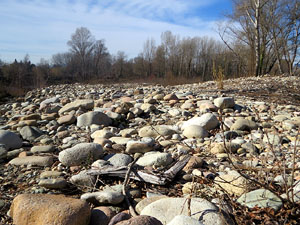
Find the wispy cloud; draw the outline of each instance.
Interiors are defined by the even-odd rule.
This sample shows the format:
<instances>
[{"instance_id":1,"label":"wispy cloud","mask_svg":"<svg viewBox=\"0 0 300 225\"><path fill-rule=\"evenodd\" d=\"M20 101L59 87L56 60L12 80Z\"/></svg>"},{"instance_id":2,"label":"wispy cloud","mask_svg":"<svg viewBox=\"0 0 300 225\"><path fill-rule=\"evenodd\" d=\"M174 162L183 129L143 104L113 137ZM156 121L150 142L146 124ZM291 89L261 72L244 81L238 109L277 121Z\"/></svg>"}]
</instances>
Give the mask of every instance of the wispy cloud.
<instances>
[{"instance_id":1,"label":"wispy cloud","mask_svg":"<svg viewBox=\"0 0 300 225\"><path fill-rule=\"evenodd\" d=\"M225 0L212 0L208 1L204 0L153 0L149 1L141 0L98 0L0 0L0 58L11 62L14 58L21 59L27 52L33 62L38 62L41 57L50 59L52 54L68 50L66 43L77 27L84 26L91 30L97 39L105 39L107 46L111 53L115 54L118 50L124 51L129 57L135 57L142 48L143 42L149 37L154 37L159 44L160 35L163 31L170 30L174 33L183 36L217 36L212 28L215 26L213 20L207 20L196 14L204 7L208 7L219 2Z\"/></svg>"}]
</instances>

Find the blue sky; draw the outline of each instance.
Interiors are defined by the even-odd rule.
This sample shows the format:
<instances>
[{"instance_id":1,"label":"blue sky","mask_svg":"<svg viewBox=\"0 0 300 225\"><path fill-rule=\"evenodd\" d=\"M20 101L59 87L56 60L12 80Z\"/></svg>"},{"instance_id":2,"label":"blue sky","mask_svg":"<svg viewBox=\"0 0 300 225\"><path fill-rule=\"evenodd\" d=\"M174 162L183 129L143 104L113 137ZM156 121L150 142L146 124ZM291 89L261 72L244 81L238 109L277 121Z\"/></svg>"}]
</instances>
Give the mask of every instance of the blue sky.
<instances>
[{"instance_id":1,"label":"blue sky","mask_svg":"<svg viewBox=\"0 0 300 225\"><path fill-rule=\"evenodd\" d=\"M182 37L189 36L209 36L219 38L216 32L217 22L224 20L223 14L231 11L231 0L0 0L0 59L9 62L13 61L15 58L19 60L23 58L25 54L29 54L31 61L35 63L39 62L41 58L49 60L53 54L60 52L64 52L68 50L67 42L70 38L71 34L75 32L76 28L83 26L88 28L97 39L104 39L110 53L115 54L120 50L125 52L129 58L137 56L142 50L144 42L149 38L154 38L159 45L160 41L160 36L162 32L169 30L174 34L178 34Z\"/></svg>"}]
</instances>

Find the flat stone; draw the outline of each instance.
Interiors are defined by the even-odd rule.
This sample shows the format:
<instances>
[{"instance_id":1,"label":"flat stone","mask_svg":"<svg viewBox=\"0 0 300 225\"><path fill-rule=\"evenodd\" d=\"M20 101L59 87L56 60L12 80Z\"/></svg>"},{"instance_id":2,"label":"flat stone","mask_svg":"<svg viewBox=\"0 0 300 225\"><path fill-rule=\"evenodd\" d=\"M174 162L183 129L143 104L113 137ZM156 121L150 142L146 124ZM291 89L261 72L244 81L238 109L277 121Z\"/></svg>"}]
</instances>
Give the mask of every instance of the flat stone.
<instances>
[{"instance_id":1,"label":"flat stone","mask_svg":"<svg viewBox=\"0 0 300 225\"><path fill-rule=\"evenodd\" d=\"M66 149L60 152L58 157L60 162L65 165L68 166L77 166L85 163L89 165L96 160L101 158L103 154L103 149L101 145L93 143L80 143L71 148Z\"/></svg>"},{"instance_id":2,"label":"flat stone","mask_svg":"<svg viewBox=\"0 0 300 225\"><path fill-rule=\"evenodd\" d=\"M12 159L9 163L10 164L18 166L25 165L42 166L50 166L52 165L54 161L52 156L28 156L24 157L20 157Z\"/></svg>"},{"instance_id":3,"label":"flat stone","mask_svg":"<svg viewBox=\"0 0 300 225\"><path fill-rule=\"evenodd\" d=\"M47 145L45 146L33 146L30 151L33 153L50 153L54 151L55 149L55 147L51 145Z\"/></svg>"},{"instance_id":4,"label":"flat stone","mask_svg":"<svg viewBox=\"0 0 300 225\"><path fill-rule=\"evenodd\" d=\"M17 225L40 225L44 224L75 225L88 225L90 218L90 208L88 204L84 201L76 199L64 197L63 195L37 194L21 194L14 198L9 213L13 219L13 223Z\"/></svg>"},{"instance_id":5,"label":"flat stone","mask_svg":"<svg viewBox=\"0 0 300 225\"><path fill-rule=\"evenodd\" d=\"M81 100L77 100L73 102L69 103L65 105L59 110L59 114L62 114L66 112L71 112L69 111L75 110L75 111L81 108L88 110L93 109L94 105L94 101L90 99L83 99Z\"/></svg>"},{"instance_id":6,"label":"flat stone","mask_svg":"<svg viewBox=\"0 0 300 225\"><path fill-rule=\"evenodd\" d=\"M60 100L59 99L58 97L54 97L47 99L43 100L40 104L40 108L38 109L42 110L46 107L48 107L46 106L52 103L56 103Z\"/></svg>"},{"instance_id":7,"label":"flat stone","mask_svg":"<svg viewBox=\"0 0 300 225\"><path fill-rule=\"evenodd\" d=\"M56 171L45 171L41 173L40 176L41 179L51 178L55 178L60 177L64 175L62 172Z\"/></svg>"},{"instance_id":8,"label":"flat stone","mask_svg":"<svg viewBox=\"0 0 300 225\"><path fill-rule=\"evenodd\" d=\"M132 138L118 137L113 137L109 139L110 141L116 143L116 144L125 145L130 141L134 141L133 140Z\"/></svg>"},{"instance_id":9,"label":"flat stone","mask_svg":"<svg viewBox=\"0 0 300 225\"><path fill-rule=\"evenodd\" d=\"M133 135L137 134L137 130L132 128L126 128L128 129L124 129L120 131L120 135L123 137L131 137Z\"/></svg>"},{"instance_id":10,"label":"flat stone","mask_svg":"<svg viewBox=\"0 0 300 225\"><path fill-rule=\"evenodd\" d=\"M172 163L173 160L171 154L167 153L163 153L154 151L153 152L149 152L144 154L141 158L140 157L136 163L136 164L142 166L155 166L157 167L162 166L166 166Z\"/></svg>"},{"instance_id":11,"label":"flat stone","mask_svg":"<svg viewBox=\"0 0 300 225\"><path fill-rule=\"evenodd\" d=\"M69 125L75 123L76 119L76 117L72 114L67 114L69 115L60 116L62 117L58 118L57 122L59 122L57 123L61 125L64 124Z\"/></svg>"},{"instance_id":12,"label":"flat stone","mask_svg":"<svg viewBox=\"0 0 300 225\"><path fill-rule=\"evenodd\" d=\"M269 207L275 209L276 211L280 209L283 203L282 202L279 197L278 197L274 194L268 190L264 189L258 189L244 194L238 198L237 202L250 208L254 208L256 206L263 208L265 208Z\"/></svg>"},{"instance_id":13,"label":"flat stone","mask_svg":"<svg viewBox=\"0 0 300 225\"><path fill-rule=\"evenodd\" d=\"M164 125L157 125L157 126L150 127L152 126L146 126L140 129L138 133L140 137L151 137L155 138L160 135L161 136L168 136L172 135L177 132L169 127L170 126Z\"/></svg>"},{"instance_id":14,"label":"flat stone","mask_svg":"<svg viewBox=\"0 0 300 225\"><path fill-rule=\"evenodd\" d=\"M38 184L39 186L44 187L50 189L62 189L66 187L67 185L67 181L65 179L61 178L56 178L58 179L41 179Z\"/></svg>"}]
</instances>

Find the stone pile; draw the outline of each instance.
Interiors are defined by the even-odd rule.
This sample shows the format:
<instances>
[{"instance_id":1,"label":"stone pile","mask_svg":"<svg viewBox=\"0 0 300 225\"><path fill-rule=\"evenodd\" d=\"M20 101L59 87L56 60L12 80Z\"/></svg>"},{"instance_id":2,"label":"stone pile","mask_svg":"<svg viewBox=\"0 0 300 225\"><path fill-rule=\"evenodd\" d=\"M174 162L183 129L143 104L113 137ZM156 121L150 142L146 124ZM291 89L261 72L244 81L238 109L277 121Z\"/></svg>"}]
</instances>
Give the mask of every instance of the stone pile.
<instances>
[{"instance_id":1,"label":"stone pile","mask_svg":"<svg viewBox=\"0 0 300 225\"><path fill-rule=\"evenodd\" d=\"M298 202L300 198L298 181L300 177L297 171L293 177L288 174L284 177L274 173L268 173L270 181L274 181L277 185L294 184L294 196L279 196L263 188L252 187L250 181L238 172L237 168L251 167L258 170L262 168L279 170L282 165L278 160L284 155L287 168L300 167L300 158L296 157L295 164L292 164L294 147L299 147L300 107L295 105L282 105L261 101L250 100L245 97L238 97L231 93L205 92L197 84L169 87L142 85L60 85L31 91L22 99L4 104L0 106L0 190L2 194L0 198L0 208L7 210L10 218L1 212L3 222L19 225L66 224L98 225L117 224L166 224L170 225L183 224L235 224L228 215L232 212L215 197L226 193L235 201L250 208L257 207L271 207L276 211L282 207L282 199L292 197ZM177 185L167 187L174 190L169 193L154 193L133 184L128 188L139 216L131 218L127 211L122 211L126 208L121 185L100 183L99 177L91 176L87 170L126 167L137 157L141 157L135 162L139 169L147 169L155 172L171 167L174 163L187 155L192 155L191 159L176 178ZM69 193L75 187L85 192L67 197L61 194ZM214 181L212 186L194 182L201 178ZM264 169L259 176L265 176Z\"/></svg>"}]
</instances>

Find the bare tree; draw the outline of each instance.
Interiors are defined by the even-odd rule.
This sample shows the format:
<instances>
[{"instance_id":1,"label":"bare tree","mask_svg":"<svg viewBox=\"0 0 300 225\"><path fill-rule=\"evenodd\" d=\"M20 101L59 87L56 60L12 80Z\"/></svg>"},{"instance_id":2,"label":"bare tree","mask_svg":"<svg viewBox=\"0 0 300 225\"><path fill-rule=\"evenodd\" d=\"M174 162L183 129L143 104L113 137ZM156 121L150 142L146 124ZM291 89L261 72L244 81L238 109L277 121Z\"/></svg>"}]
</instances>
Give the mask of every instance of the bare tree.
<instances>
[{"instance_id":1,"label":"bare tree","mask_svg":"<svg viewBox=\"0 0 300 225\"><path fill-rule=\"evenodd\" d=\"M144 59L147 65L146 64L147 70L147 76L150 76L152 74L153 66L153 62L155 55L156 48L155 41L152 37L151 39L146 39L148 40L144 43L143 54Z\"/></svg>"},{"instance_id":2,"label":"bare tree","mask_svg":"<svg viewBox=\"0 0 300 225\"><path fill-rule=\"evenodd\" d=\"M83 80L85 80L89 79L90 63L90 57L94 47L95 39L87 28L83 27L81 27L76 29L75 33L71 35L71 40L66 43L70 46L70 51L77 57L80 67L80 75Z\"/></svg>"}]
</instances>

